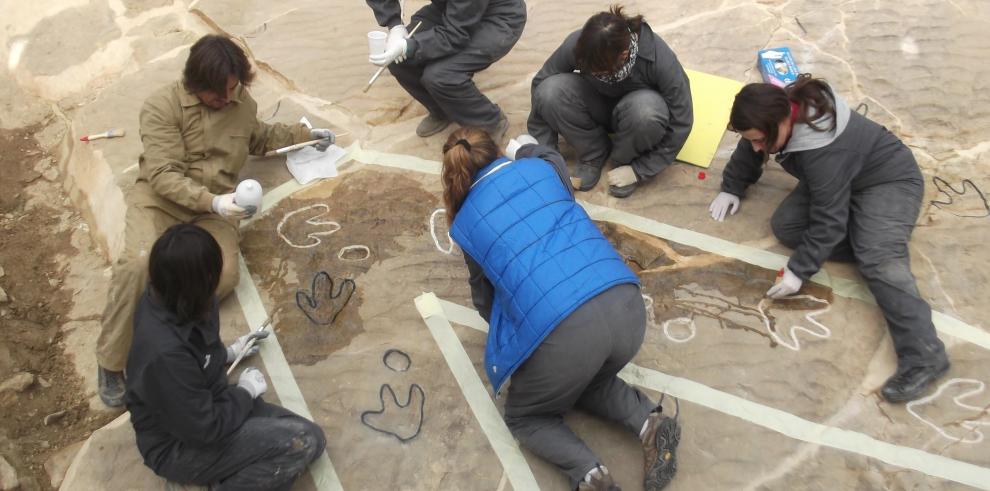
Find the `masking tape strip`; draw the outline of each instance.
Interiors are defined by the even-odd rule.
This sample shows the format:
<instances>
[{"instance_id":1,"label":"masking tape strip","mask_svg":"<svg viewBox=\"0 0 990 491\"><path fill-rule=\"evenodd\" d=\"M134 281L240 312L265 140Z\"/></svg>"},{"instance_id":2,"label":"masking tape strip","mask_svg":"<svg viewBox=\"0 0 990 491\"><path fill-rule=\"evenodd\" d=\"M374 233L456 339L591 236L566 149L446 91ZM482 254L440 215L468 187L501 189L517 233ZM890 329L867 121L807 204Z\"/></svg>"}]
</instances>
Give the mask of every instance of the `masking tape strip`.
<instances>
[{"instance_id":1,"label":"masking tape strip","mask_svg":"<svg viewBox=\"0 0 990 491\"><path fill-rule=\"evenodd\" d=\"M273 328L271 333L265 341L261 343L259 353L265 366L273 387L283 407L309 420L314 420L311 413L287 362ZM264 322L269 317L243 258L239 258L240 277L235 291L250 331ZM325 452L309 467L317 490L342 491L343 487L327 453Z\"/></svg>"},{"instance_id":2,"label":"masking tape strip","mask_svg":"<svg viewBox=\"0 0 990 491\"><path fill-rule=\"evenodd\" d=\"M463 346L445 315L438 298L432 293L424 293L415 299L416 306L445 359L473 413L495 452L514 490L518 491L531 490L540 490L536 480L518 445L506 426L495 405L485 388Z\"/></svg>"},{"instance_id":3,"label":"masking tape strip","mask_svg":"<svg viewBox=\"0 0 990 491\"><path fill-rule=\"evenodd\" d=\"M889 464L983 489L990 489L990 469L915 449L878 440L864 434L813 422L783 411L724 392L697 382L641 367L630 363L618 375L629 383L673 396L735 417L801 441L845 451L876 459ZM485 332L487 327L476 311L448 301L438 299L432 294L424 294L420 298L428 295L440 304L439 308L450 321ZM470 372L475 373L472 365L467 361Z\"/></svg>"}]
</instances>

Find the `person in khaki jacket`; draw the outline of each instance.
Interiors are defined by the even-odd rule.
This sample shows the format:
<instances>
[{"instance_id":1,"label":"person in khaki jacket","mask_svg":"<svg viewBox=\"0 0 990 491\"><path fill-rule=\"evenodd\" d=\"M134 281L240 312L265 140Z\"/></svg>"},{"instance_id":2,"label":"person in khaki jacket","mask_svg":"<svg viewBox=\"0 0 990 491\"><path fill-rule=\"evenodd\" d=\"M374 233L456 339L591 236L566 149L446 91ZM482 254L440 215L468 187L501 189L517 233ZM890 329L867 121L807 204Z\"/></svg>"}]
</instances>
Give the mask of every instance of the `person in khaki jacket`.
<instances>
[{"instance_id":1,"label":"person in khaki jacket","mask_svg":"<svg viewBox=\"0 0 990 491\"><path fill-rule=\"evenodd\" d=\"M122 406L125 389L123 372L132 340L134 309L148 281L147 256L153 243L166 228L179 223L193 223L208 231L220 245L223 255L223 268L216 294L221 298L231 291L238 281L239 220L251 214L233 201L239 172L249 155L262 155L267 151L311 139L323 139L316 147L323 151L334 142L334 134L328 129L310 129L303 125L267 124L256 119L257 105L246 88L255 77L244 51L227 37L207 34L192 46L181 80L160 89L146 100L140 112L140 131L144 150L139 160L139 178L129 194L125 225L124 250L114 265L110 290L97 347L99 395L108 406Z\"/></svg>"}]
</instances>

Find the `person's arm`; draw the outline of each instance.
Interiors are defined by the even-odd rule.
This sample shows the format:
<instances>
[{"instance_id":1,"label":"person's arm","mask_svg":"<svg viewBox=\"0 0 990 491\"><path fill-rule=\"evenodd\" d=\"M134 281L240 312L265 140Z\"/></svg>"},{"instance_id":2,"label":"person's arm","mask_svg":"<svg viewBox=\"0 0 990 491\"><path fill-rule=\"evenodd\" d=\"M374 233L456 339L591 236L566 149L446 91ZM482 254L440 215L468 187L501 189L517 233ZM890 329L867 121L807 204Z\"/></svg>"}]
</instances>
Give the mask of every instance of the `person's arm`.
<instances>
[{"instance_id":1,"label":"person's arm","mask_svg":"<svg viewBox=\"0 0 990 491\"><path fill-rule=\"evenodd\" d=\"M198 212L211 212L214 195L204 186L186 176L190 164L184 160L186 148L180 130L180 112L178 103L165 96L153 96L144 103L139 116L141 141L143 145L141 171L156 194L170 201Z\"/></svg>"},{"instance_id":2,"label":"person's arm","mask_svg":"<svg viewBox=\"0 0 990 491\"><path fill-rule=\"evenodd\" d=\"M762 155L754 151L750 142L741 137L738 143L723 171L722 178L721 191L734 195L741 198L745 196L746 190L749 186L756 183L762 175L764 165Z\"/></svg>"},{"instance_id":3,"label":"person's arm","mask_svg":"<svg viewBox=\"0 0 990 491\"><path fill-rule=\"evenodd\" d=\"M809 211L809 226L803 235L802 241L794 251L786 267L804 282L818 271L831 254L835 246L845 238L847 231L853 177L859 172L861 164L859 158L832 151L812 151L802 156L804 161L802 167L811 199Z\"/></svg>"},{"instance_id":4,"label":"person's arm","mask_svg":"<svg viewBox=\"0 0 990 491\"><path fill-rule=\"evenodd\" d=\"M649 179L665 169L674 161L684 145L691 131L693 123L693 106L689 80L680 63L671 50L664 45L662 51L658 46L655 75L657 82L656 89L665 101L669 112L668 129L661 141L652 151L633 160L631 164L637 176L641 179Z\"/></svg>"},{"instance_id":5,"label":"person's arm","mask_svg":"<svg viewBox=\"0 0 990 491\"><path fill-rule=\"evenodd\" d=\"M170 352L161 355L147 366L142 374L143 379L139 385L146 389L139 395L148 408L154 411L158 420L167 431L182 442L198 446L210 445L229 435L239 428L248 417L253 405L252 397L246 390L230 384L220 394L213 394L205 380L196 358L186 352Z\"/></svg>"},{"instance_id":6,"label":"person's arm","mask_svg":"<svg viewBox=\"0 0 990 491\"><path fill-rule=\"evenodd\" d=\"M535 157L546 161L552 164L560 178L565 188L573 196L573 190L569 180L569 172L565 161L558 151L553 149L548 146L539 144L525 144L516 151L516 159Z\"/></svg>"},{"instance_id":7,"label":"person's arm","mask_svg":"<svg viewBox=\"0 0 990 491\"><path fill-rule=\"evenodd\" d=\"M468 255L465 252L464 256L469 272L469 282L471 289L472 301L481 316L486 322L490 322L491 313L493 304L494 288L485 274L483 268Z\"/></svg>"},{"instance_id":8,"label":"person's arm","mask_svg":"<svg viewBox=\"0 0 990 491\"><path fill-rule=\"evenodd\" d=\"M365 0L369 7L373 10L376 20L380 26L390 28L402 23L401 16L401 6L399 0Z\"/></svg>"},{"instance_id":9,"label":"person's arm","mask_svg":"<svg viewBox=\"0 0 990 491\"><path fill-rule=\"evenodd\" d=\"M459 52L469 43L473 30L481 21L489 4L489 0L448 0L443 17L443 22L425 30L418 30L413 37L408 38L407 56L412 59L427 61L447 56Z\"/></svg>"},{"instance_id":10,"label":"person's arm","mask_svg":"<svg viewBox=\"0 0 990 491\"><path fill-rule=\"evenodd\" d=\"M308 127L301 123L289 125L281 123L268 124L256 119L256 124L251 136L249 146L249 151L250 155L263 156L266 152L294 144L310 140L311 131Z\"/></svg>"}]
</instances>

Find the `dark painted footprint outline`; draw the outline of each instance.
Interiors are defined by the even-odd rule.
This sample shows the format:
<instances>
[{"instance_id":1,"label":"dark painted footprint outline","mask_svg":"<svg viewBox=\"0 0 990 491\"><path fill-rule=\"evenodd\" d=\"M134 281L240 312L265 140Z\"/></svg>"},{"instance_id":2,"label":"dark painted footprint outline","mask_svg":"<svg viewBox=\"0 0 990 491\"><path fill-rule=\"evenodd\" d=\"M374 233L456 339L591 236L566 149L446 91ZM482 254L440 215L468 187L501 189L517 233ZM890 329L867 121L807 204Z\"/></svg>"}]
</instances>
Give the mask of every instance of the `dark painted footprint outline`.
<instances>
[{"instance_id":1,"label":"dark painted footprint outline","mask_svg":"<svg viewBox=\"0 0 990 491\"><path fill-rule=\"evenodd\" d=\"M356 283L348 278L343 278L334 293L335 282L326 271L320 271L313 278L310 291L300 290L296 292L296 304L312 323L319 325L331 325L349 302L356 289ZM328 304L332 313L329 321L324 320L326 316L318 315L320 310L324 309ZM338 308L335 303L342 295L347 285L350 285L349 291Z\"/></svg>"},{"instance_id":2,"label":"dark painted footprint outline","mask_svg":"<svg viewBox=\"0 0 990 491\"><path fill-rule=\"evenodd\" d=\"M990 216L990 204L986 196L972 180L968 179L961 180L962 189L957 189L951 184L943 178L937 176L933 176L933 182L938 192L945 196L948 201L938 200L932 200L931 204L944 211L958 217L973 218L981 218ZM980 215L959 214L947 209L942 207L954 204L955 200L954 196L948 192L950 191L958 196L964 196L967 192L967 188L974 190L981 201L986 212Z\"/></svg>"},{"instance_id":3,"label":"dark painted footprint outline","mask_svg":"<svg viewBox=\"0 0 990 491\"><path fill-rule=\"evenodd\" d=\"M394 390L389 384L383 384L380 389L379 393L381 408L380 410L369 410L361 413L361 423L375 431L385 434L393 436L398 439L401 443L405 443L417 437L421 432L425 415L425 392L419 385L414 383L410 386L406 403L404 404L400 403ZM410 436L405 438L394 432L377 427L367 421L367 416L384 414L386 410L385 395L386 391L390 394L392 400L398 408L403 409L407 408L413 403L413 394L414 390L419 392L420 396L419 413L419 422L415 432Z\"/></svg>"}]
</instances>

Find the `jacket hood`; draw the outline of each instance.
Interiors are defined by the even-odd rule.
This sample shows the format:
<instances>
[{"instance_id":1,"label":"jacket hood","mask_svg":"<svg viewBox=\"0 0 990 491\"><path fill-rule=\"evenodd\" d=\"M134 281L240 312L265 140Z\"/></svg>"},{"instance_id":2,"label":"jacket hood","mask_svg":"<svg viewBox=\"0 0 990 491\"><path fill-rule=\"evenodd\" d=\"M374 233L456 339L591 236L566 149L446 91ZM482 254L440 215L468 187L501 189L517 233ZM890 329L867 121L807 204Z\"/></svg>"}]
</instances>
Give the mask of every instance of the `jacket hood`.
<instances>
[{"instance_id":1,"label":"jacket hood","mask_svg":"<svg viewBox=\"0 0 990 491\"><path fill-rule=\"evenodd\" d=\"M827 131L817 131L809 125L802 123L794 125L790 139L785 147L780 153L784 154L794 152L810 150L824 147L831 143L842 134L848 125L851 111L846 102L833 91L829 94L833 100L836 112L836 125L834 129ZM832 125L832 116L827 114L812 122L817 126L827 128ZM809 113L814 110L809 107Z\"/></svg>"}]
</instances>

